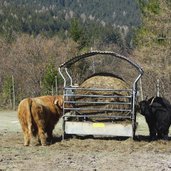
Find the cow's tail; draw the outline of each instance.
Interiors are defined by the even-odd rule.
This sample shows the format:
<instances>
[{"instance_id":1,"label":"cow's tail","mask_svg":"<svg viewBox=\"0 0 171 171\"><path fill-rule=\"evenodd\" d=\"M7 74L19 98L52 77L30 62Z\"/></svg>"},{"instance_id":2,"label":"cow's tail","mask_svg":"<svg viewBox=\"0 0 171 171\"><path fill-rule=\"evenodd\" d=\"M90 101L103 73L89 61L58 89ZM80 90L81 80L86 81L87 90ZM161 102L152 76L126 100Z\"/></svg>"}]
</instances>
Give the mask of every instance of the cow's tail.
<instances>
[{"instance_id":1,"label":"cow's tail","mask_svg":"<svg viewBox=\"0 0 171 171\"><path fill-rule=\"evenodd\" d=\"M32 109L32 99L30 98L28 98L28 102L27 109L28 113L27 117L29 118L27 118L29 133L30 135L34 135L34 127L33 122Z\"/></svg>"}]
</instances>

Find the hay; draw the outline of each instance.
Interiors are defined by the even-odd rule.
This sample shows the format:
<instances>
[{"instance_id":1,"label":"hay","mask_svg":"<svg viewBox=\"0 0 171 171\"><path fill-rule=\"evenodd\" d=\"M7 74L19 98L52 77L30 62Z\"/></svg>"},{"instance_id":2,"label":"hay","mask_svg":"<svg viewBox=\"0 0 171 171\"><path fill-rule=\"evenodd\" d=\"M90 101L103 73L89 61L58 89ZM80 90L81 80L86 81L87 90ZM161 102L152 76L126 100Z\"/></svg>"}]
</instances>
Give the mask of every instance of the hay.
<instances>
[{"instance_id":1,"label":"hay","mask_svg":"<svg viewBox=\"0 0 171 171\"><path fill-rule=\"evenodd\" d=\"M80 86L80 87L89 88L101 88L116 89L127 89L128 87L128 86L125 81L118 77L113 76L109 75L94 75L90 77L83 82Z\"/></svg>"},{"instance_id":2,"label":"hay","mask_svg":"<svg viewBox=\"0 0 171 171\"><path fill-rule=\"evenodd\" d=\"M82 88L95 88L108 89L121 90L128 89L128 86L125 81L120 78L114 77L115 76L110 76L104 75L106 76L100 75L97 75L93 76L84 81L80 86ZM101 91L100 90L98 94L103 94L106 92ZM98 92L94 92L95 94ZM123 95L125 95L124 93Z\"/></svg>"},{"instance_id":3,"label":"hay","mask_svg":"<svg viewBox=\"0 0 171 171\"><path fill-rule=\"evenodd\" d=\"M75 92L76 94L89 95L105 95L109 96L112 95L127 96L128 94L128 92L124 92L116 91L117 90L125 90L129 89L129 87L126 82L122 79L113 75L114 74L101 74L97 75L94 75L85 80L80 86L81 88L85 88L85 89L86 90L76 90ZM111 97L107 98L91 97L79 97L75 98L76 101L95 102L128 102L128 99L123 97L114 97L116 98ZM128 105L124 105L120 104L121 105L105 104L90 104L86 103L84 104L79 104L75 107L82 108L86 108L84 107L91 108L96 108L115 109L121 109L119 108L125 109L129 107ZM108 116L119 115L126 115L129 113L127 112L103 112L93 111L87 110L89 111L79 111L80 114L91 114L96 113L96 117L97 119L97 115L101 116L103 115L104 117L107 113ZM107 89L112 89L112 91L94 91L96 90L90 91L86 89L86 88L90 88Z\"/></svg>"}]
</instances>

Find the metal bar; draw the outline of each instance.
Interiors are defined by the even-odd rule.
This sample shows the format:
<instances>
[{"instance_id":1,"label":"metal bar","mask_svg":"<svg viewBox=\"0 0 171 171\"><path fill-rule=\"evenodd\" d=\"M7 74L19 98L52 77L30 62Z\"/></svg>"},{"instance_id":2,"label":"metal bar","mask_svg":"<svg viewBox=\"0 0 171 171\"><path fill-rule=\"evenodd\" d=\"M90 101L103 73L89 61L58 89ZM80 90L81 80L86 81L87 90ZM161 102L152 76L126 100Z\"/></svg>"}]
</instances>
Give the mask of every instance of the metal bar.
<instances>
[{"instance_id":1,"label":"metal bar","mask_svg":"<svg viewBox=\"0 0 171 171\"><path fill-rule=\"evenodd\" d=\"M118 98L116 97L125 98L130 98L133 96L125 96L113 95L115 96L111 95L113 96L105 95L89 95L75 94L66 94L63 96L77 97L97 97L104 98L102 97L107 98Z\"/></svg>"},{"instance_id":2,"label":"metal bar","mask_svg":"<svg viewBox=\"0 0 171 171\"><path fill-rule=\"evenodd\" d=\"M131 119L131 116L107 116L93 115L71 115L67 116L69 115L65 116L66 115L62 116L67 118L68 117L74 117L72 118L77 117L79 118L84 117L88 117L86 118L93 117L104 118L117 119Z\"/></svg>"},{"instance_id":3,"label":"metal bar","mask_svg":"<svg viewBox=\"0 0 171 171\"><path fill-rule=\"evenodd\" d=\"M135 118L135 103L136 97L137 93L136 95L137 91L137 83L141 77L143 73L144 72L140 73L136 79L135 80L133 84L133 88L132 92L133 90L132 99L132 109L133 121Z\"/></svg>"},{"instance_id":4,"label":"metal bar","mask_svg":"<svg viewBox=\"0 0 171 171\"><path fill-rule=\"evenodd\" d=\"M127 112L125 111L131 112L131 109L113 109L99 108L64 108L64 110L71 110L72 111L76 110L80 111L78 110L85 111L112 111L110 112L114 111L113 112L117 111L120 112L125 112L123 111Z\"/></svg>"},{"instance_id":5,"label":"metal bar","mask_svg":"<svg viewBox=\"0 0 171 171\"><path fill-rule=\"evenodd\" d=\"M131 105L133 103L129 102L94 102L90 101L92 102L88 101L64 101L64 103L75 104L110 104L123 105L123 104L127 105Z\"/></svg>"},{"instance_id":6,"label":"metal bar","mask_svg":"<svg viewBox=\"0 0 171 171\"><path fill-rule=\"evenodd\" d=\"M79 90L84 90L97 91L117 91L121 92L122 91L130 92L133 90L131 89L110 89L96 88L88 88L74 87L65 87L65 89Z\"/></svg>"},{"instance_id":7,"label":"metal bar","mask_svg":"<svg viewBox=\"0 0 171 171\"><path fill-rule=\"evenodd\" d=\"M73 58L69 60L61 65L59 66L62 67L68 67L75 63L81 59L93 56L99 54L105 55L109 55L122 59L126 61L136 68L139 73L143 73L143 71L141 67L137 64L130 60L130 58L126 57L114 52L108 51L91 51L91 52L80 55Z\"/></svg>"},{"instance_id":8,"label":"metal bar","mask_svg":"<svg viewBox=\"0 0 171 171\"><path fill-rule=\"evenodd\" d=\"M68 76L70 80L70 86L72 86L72 78L69 73L67 68L65 68L65 71Z\"/></svg>"},{"instance_id":9,"label":"metal bar","mask_svg":"<svg viewBox=\"0 0 171 171\"><path fill-rule=\"evenodd\" d=\"M58 70L60 74L64 81L64 88L66 85L66 80L64 76L61 71L61 68L58 68Z\"/></svg>"}]
</instances>

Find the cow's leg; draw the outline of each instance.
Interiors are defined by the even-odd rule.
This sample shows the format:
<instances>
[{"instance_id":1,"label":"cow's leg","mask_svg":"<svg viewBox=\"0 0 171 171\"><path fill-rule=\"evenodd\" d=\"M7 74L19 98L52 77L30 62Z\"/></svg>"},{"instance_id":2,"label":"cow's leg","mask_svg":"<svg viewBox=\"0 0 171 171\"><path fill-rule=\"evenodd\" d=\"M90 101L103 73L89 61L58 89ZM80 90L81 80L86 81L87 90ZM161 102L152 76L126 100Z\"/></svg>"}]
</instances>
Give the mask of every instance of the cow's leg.
<instances>
[{"instance_id":1,"label":"cow's leg","mask_svg":"<svg viewBox=\"0 0 171 171\"><path fill-rule=\"evenodd\" d=\"M29 146L30 144L30 140L27 134L24 134L24 146Z\"/></svg>"},{"instance_id":2,"label":"cow's leg","mask_svg":"<svg viewBox=\"0 0 171 171\"><path fill-rule=\"evenodd\" d=\"M31 137L31 143L34 147L35 146L41 145L41 141L40 141L38 133L38 129L37 126L35 126L30 129L31 131L31 135L30 133Z\"/></svg>"},{"instance_id":3,"label":"cow's leg","mask_svg":"<svg viewBox=\"0 0 171 171\"><path fill-rule=\"evenodd\" d=\"M30 144L30 140L31 138L28 124L26 118L22 117L21 113L19 116L19 120L23 133L24 142L24 146L29 146Z\"/></svg>"},{"instance_id":4,"label":"cow's leg","mask_svg":"<svg viewBox=\"0 0 171 171\"><path fill-rule=\"evenodd\" d=\"M170 138L168 137L169 131L169 125L168 128L166 128L163 132L163 138L164 140L168 140Z\"/></svg>"},{"instance_id":5,"label":"cow's leg","mask_svg":"<svg viewBox=\"0 0 171 171\"><path fill-rule=\"evenodd\" d=\"M157 134L158 139L168 140L168 133L166 132L158 132L158 136Z\"/></svg>"},{"instance_id":6,"label":"cow's leg","mask_svg":"<svg viewBox=\"0 0 171 171\"><path fill-rule=\"evenodd\" d=\"M160 129L162 130L158 130L157 132L158 136L157 134L158 138L159 139L168 140L168 137L169 129Z\"/></svg>"},{"instance_id":7,"label":"cow's leg","mask_svg":"<svg viewBox=\"0 0 171 171\"><path fill-rule=\"evenodd\" d=\"M156 135L157 131L156 133L156 128L155 124L152 120L151 118L146 118L147 123L149 128L149 130L150 136L149 134L150 138L151 141L156 140Z\"/></svg>"},{"instance_id":8,"label":"cow's leg","mask_svg":"<svg viewBox=\"0 0 171 171\"><path fill-rule=\"evenodd\" d=\"M152 141L156 140L156 133L152 132L150 132L150 140Z\"/></svg>"},{"instance_id":9,"label":"cow's leg","mask_svg":"<svg viewBox=\"0 0 171 171\"><path fill-rule=\"evenodd\" d=\"M45 123L44 119L41 119L37 114L35 121L36 127L37 131L36 129L38 135L37 138L38 142L42 143L40 144L44 146L45 144L46 146L46 142L45 127Z\"/></svg>"},{"instance_id":10,"label":"cow's leg","mask_svg":"<svg viewBox=\"0 0 171 171\"><path fill-rule=\"evenodd\" d=\"M51 145L53 138L53 132L54 126L50 125L48 125L47 130L47 140Z\"/></svg>"},{"instance_id":11,"label":"cow's leg","mask_svg":"<svg viewBox=\"0 0 171 171\"><path fill-rule=\"evenodd\" d=\"M29 129L26 127L22 126L24 137L24 146L29 146L30 144L30 140L31 138L29 133Z\"/></svg>"},{"instance_id":12,"label":"cow's leg","mask_svg":"<svg viewBox=\"0 0 171 171\"><path fill-rule=\"evenodd\" d=\"M46 139L45 130L44 126L45 124L43 120L39 120L38 123L38 136L40 140L42 146L43 144L43 146L47 145Z\"/></svg>"},{"instance_id":13,"label":"cow's leg","mask_svg":"<svg viewBox=\"0 0 171 171\"><path fill-rule=\"evenodd\" d=\"M160 121L159 119L156 124L157 132L158 139L168 140L169 126L171 125L167 122L169 121L164 119L166 118L162 118L164 117L164 113L162 116L163 117L159 117Z\"/></svg>"},{"instance_id":14,"label":"cow's leg","mask_svg":"<svg viewBox=\"0 0 171 171\"><path fill-rule=\"evenodd\" d=\"M22 118L19 117L19 119L23 133L24 139L24 146L29 146L30 142L30 138L28 125L26 121Z\"/></svg>"},{"instance_id":15,"label":"cow's leg","mask_svg":"<svg viewBox=\"0 0 171 171\"><path fill-rule=\"evenodd\" d=\"M36 130L38 134L38 138L37 136L38 141L40 140L41 145L45 146L46 145L47 145L46 141L45 128L45 121L44 110L42 106L40 105L35 104L37 103L33 103L32 106L32 114L34 118L34 120L36 127L37 130Z\"/></svg>"},{"instance_id":16,"label":"cow's leg","mask_svg":"<svg viewBox=\"0 0 171 171\"><path fill-rule=\"evenodd\" d=\"M152 141L156 140L156 130L155 126L151 125L149 125L150 139Z\"/></svg>"},{"instance_id":17,"label":"cow's leg","mask_svg":"<svg viewBox=\"0 0 171 171\"><path fill-rule=\"evenodd\" d=\"M43 130L39 129L39 134L38 132L40 140L42 146L46 146L47 145L45 133Z\"/></svg>"}]
</instances>

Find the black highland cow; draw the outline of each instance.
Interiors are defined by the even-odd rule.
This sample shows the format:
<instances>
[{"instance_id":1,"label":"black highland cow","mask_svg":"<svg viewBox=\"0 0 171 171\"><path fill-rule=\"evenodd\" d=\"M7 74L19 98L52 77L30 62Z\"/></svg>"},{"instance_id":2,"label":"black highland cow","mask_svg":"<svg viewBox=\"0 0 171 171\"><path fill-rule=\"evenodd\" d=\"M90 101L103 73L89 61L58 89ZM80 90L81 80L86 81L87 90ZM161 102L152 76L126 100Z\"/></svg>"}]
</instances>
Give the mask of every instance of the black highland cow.
<instances>
[{"instance_id":1,"label":"black highland cow","mask_svg":"<svg viewBox=\"0 0 171 171\"><path fill-rule=\"evenodd\" d=\"M167 99L160 97L153 97L147 100L144 100L139 103L140 111L141 114L144 115L145 118L149 128L150 136L150 140L156 140L157 138L160 139L168 140L168 138L169 128L171 124L171 105Z\"/></svg>"}]
</instances>

